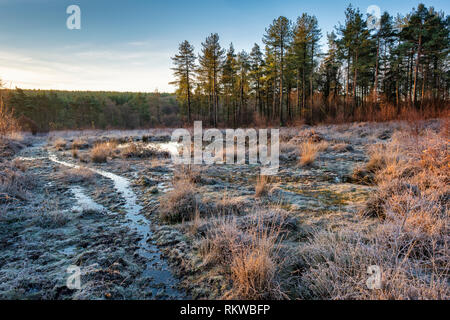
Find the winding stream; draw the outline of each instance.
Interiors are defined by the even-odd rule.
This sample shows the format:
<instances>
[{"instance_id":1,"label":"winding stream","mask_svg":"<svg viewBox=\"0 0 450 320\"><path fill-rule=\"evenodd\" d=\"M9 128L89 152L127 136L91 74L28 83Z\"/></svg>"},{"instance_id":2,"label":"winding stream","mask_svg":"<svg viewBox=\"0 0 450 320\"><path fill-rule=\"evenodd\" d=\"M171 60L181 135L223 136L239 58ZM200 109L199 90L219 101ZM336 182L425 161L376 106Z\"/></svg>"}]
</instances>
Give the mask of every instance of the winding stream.
<instances>
[{"instance_id":1,"label":"winding stream","mask_svg":"<svg viewBox=\"0 0 450 320\"><path fill-rule=\"evenodd\" d=\"M145 267L141 277L149 279L145 286L146 290L151 291L153 297L160 299L184 299L185 295L176 289L177 281L170 272L168 264L162 259L159 248L151 242L152 234L148 220L139 214L144 207L138 204L137 197L131 188L130 181L125 178L104 170L81 166L59 160L55 154L48 153L48 159L54 163L68 167L77 169L81 168L86 169L113 181L114 187L126 201L124 205L125 213L129 228L137 232L139 236L139 240L137 253L142 257L145 262ZM104 208L96 203L85 194L82 188L78 187L72 187L71 190L78 202L83 203L90 207L97 209ZM46 159L47 157L19 157L19 159L27 161L33 161L39 159ZM162 291L164 296L159 295ZM160 288L164 288L163 292Z\"/></svg>"}]
</instances>

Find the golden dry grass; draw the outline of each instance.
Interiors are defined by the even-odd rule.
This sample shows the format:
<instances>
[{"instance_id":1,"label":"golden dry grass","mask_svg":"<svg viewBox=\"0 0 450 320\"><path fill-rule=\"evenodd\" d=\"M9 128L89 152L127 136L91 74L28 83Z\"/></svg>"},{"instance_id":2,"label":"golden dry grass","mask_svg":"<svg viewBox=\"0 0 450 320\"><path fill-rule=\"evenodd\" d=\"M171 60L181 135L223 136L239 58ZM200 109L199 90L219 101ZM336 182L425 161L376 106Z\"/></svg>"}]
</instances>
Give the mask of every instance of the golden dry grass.
<instances>
[{"instance_id":1,"label":"golden dry grass","mask_svg":"<svg viewBox=\"0 0 450 320\"><path fill-rule=\"evenodd\" d=\"M174 188L166 194L160 199L160 204L159 213L162 220L169 223L178 223L192 220L198 210L199 200L193 183L188 180L179 180L174 182Z\"/></svg>"},{"instance_id":2,"label":"golden dry grass","mask_svg":"<svg viewBox=\"0 0 450 320\"><path fill-rule=\"evenodd\" d=\"M117 143L109 141L110 142L104 142L96 144L91 150L90 153L90 157L93 162L98 163L102 163L107 162L108 157L110 157L113 153L114 149L117 147Z\"/></svg>"},{"instance_id":3,"label":"golden dry grass","mask_svg":"<svg viewBox=\"0 0 450 320\"><path fill-rule=\"evenodd\" d=\"M334 145L333 145L332 149L335 151L340 152L344 152L348 151L351 146L349 144L345 143L338 143Z\"/></svg>"},{"instance_id":4,"label":"golden dry grass","mask_svg":"<svg viewBox=\"0 0 450 320\"><path fill-rule=\"evenodd\" d=\"M35 184L32 176L27 173L27 167L21 164L20 161L11 161L7 162L3 162L0 171L0 202L7 202L14 198L22 200L27 200L28 196L28 192Z\"/></svg>"},{"instance_id":5,"label":"golden dry grass","mask_svg":"<svg viewBox=\"0 0 450 320\"><path fill-rule=\"evenodd\" d=\"M136 143L130 142L125 147L120 150L121 156L124 158L131 158L139 156L141 152L141 150Z\"/></svg>"},{"instance_id":6,"label":"golden dry grass","mask_svg":"<svg viewBox=\"0 0 450 320\"><path fill-rule=\"evenodd\" d=\"M54 142L53 140L53 145L56 149L61 150L62 150L66 148L67 142L65 139L61 138L57 138Z\"/></svg>"},{"instance_id":7,"label":"golden dry grass","mask_svg":"<svg viewBox=\"0 0 450 320\"><path fill-rule=\"evenodd\" d=\"M226 278L230 284L230 288L222 298L229 299L259 300L264 299L281 299L286 297L282 289L280 282L279 272L283 263L279 257L280 231L279 223L273 223L268 227L264 222L264 217L257 212L249 217L249 224L245 229L238 225L236 218L232 217L219 219L210 230L207 236L201 243L200 252L206 265L221 265L221 272Z\"/></svg>"},{"instance_id":8,"label":"golden dry grass","mask_svg":"<svg viewBox=\"0 0 450 320\"><path fill-rule=\"evenodd\" d=\"M81 138L76 138L72 143L72 148L75 149L80 149L87 145L87 141Z\"/></svg>"},{"instance_id":9,"label":"golden dry grass","mask_svg":"<svg viewBox=\"0 0 450 320\"><path fill-rule=\"evenodd\" d=\"M299 297L306 299L450 299L450 290L448 285L450 258L448 251L450 218L448 212L449 178L449 142L448 135L443 127L440 133L429 131L422 131L412 136L408 130L396 132L390 143L384 146L377 146L372 149L368 169L373 170L379 188L362 212L365 217L376 217L380 220L375 228L336 232L324 231L319 232L305 245L299 251L299 265L302 270L298 287ZM370 265L380 266L382 273L382 289L369 290L366 285L367 276L366 271Z\"/></svg>"},{"instance_id":10,"label":"golden dry grass","mask_svg":"<svg viewBox=\"0 0 450 320\"><path fill-rule=\"evenodd\" d=\"M18 122L14 116L13 112L7 108L3 101L3 97L1 95L1 91L0 94L0 137L3 137L12 134L12 133L20 131L20 126Z\"/></svg>"},{"instance_id":11,"label":"golden dry grass","mask_svg":"<svg viewBox=\"0 0 450 320\"><path fill-rule=\"evenodd\" d=\"M70 184L74 183L87 182L93 182L95 177L95 175L91 170L84 168L68 168L70 169L63 170L60 175L61 179L65 181L66 183Z\"/></svg>"},{"instance_id":12,"label":"golden dry grass","mask_svg":"<svg viewBox=\"0 0 450 320\"><path fill-rule=\"evenodd\" d=\"M72 153L72 157L75 159L77 159L79 156L78 149L74 147L73 146L71 153Z\"/></svg>"},{"instance_id":13,"label":"golden dry grass","mask_svg":"<svg viewBox=\"0 0 450 320\"><path fill-rule=\"evenodd\" d=\"M197 234L198 232L200 227L204 224L204 220L202 218L198 209L196 209L193 218L191 222L187 227L188 233L192 236L198 235Z\"/></svg>"},{"instance_id":14,"label":"golden dry grass","mask_svg":"<svg viewBox=\"0 0 450 320\"><path fill-rule=\"evenodd\" d=\"M258 178L257 179L255 189L255 197L258 198L265 196L268 192L268 186L269 178L268 176L260 175L256 177Z\"/></svg>"},{"instance_id":15,"label":"golden dry grass","mask_svg":"<svg viewBox=\"0 0 450 320\"><path fill-rule=\"evenodd\" d=\"M302 143L299 147L300 158L299 159L299 165L302 166L306 166L310 165L314 162L321 152L325 151L328 147L328 143L325 141L318 142L314 142L310 140L307 141Z\"/></svg>"}]
</instances>

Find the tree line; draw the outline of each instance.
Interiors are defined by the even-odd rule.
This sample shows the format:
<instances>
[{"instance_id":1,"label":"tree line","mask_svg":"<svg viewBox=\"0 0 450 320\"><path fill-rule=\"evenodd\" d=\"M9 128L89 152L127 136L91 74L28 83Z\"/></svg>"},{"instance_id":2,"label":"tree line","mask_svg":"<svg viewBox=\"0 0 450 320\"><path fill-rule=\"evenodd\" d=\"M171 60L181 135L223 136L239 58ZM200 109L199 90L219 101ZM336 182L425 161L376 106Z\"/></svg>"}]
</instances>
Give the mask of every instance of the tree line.
<instances>
[{"instance_id":1,"label":"tree line","mask_svg":"<svg viewBox=\"0 0 450 320\"><path fill-rule=\"evenodd\" d=\"M38 132L45 132L53 130L78 129L125 129L152 128L160 126L172 127L181 125L180 121L178 104L174 95L165 93L98 92L31 90L23 90L19 88L9 90L0 88L1 101L14 115L23 129Z\"/></svg>"},{"instance_id":2,"label":"tree line","mask_svg":"<svg viewBox=\"0 0 450 320\"><path fill-rule=\"evenodd\" d=\"M328 121L333 122L340 121L391 120L415 114L424 117L438 116L448 111L450 80L449 47L450 16L420 4L406 15L392 16L385 11L372 29L367 22L367 17L358 9L350 5L346 8L344 24L339 23L333 32L326 34L327 50L323 52L320 43L323 36L316 17L304 13L293 22L282 16L276 19L266 29L262 39L263 47L256 43L249 53L243 50L237 53L232 43L227 49L222 48L218 33L211 33L202 44L198 55L188 40L181 43L177 54L172 58L177 97L183 121L190 123L194 120L203 120L214 126L235 126L263 123L283 125L304 121L308 123Z\"/></svg>"}]
</instances>

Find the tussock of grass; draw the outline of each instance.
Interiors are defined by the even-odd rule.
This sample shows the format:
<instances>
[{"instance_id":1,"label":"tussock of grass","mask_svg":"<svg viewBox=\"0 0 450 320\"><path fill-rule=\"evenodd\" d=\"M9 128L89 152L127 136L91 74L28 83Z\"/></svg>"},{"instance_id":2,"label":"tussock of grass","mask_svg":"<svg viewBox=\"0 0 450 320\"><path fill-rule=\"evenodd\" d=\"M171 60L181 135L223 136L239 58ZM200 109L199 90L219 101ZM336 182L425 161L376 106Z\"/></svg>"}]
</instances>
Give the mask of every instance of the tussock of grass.
<instances>
[{"instance_id":1,"label":"tussock of grass","mask_svg":"<svg viewBox=\"0 0 450 320\"><path fill-rule=\"evenodd\" d=\"M204 224L204 220L202 218L199 210L197 208L191 222L188 226L188 233L192 236L194 236L198 234L200 227Z\"/></svg>"},{"instance_id":2,"label":"tussock of grass","mask_svg":"<svg viewBox=\"0 0 450 320\"><path fill-rule=\"evenodd\" d=\"M42 204L41 209L34 213L34 222L42 228L52 229L57 228L63 227L69 222L71 218L71 214L67 211L61 209L57 200L45 200Z\"/></svg>"},{"instance_id":3,"label":"tussock of grass","mask_svg":"<svg viewBox=\"0 0 450 320\"><path fill-rule=\"evenodd\" d=\"M112 142L102 142L104 143L99 143L97 144L91 149L90 154L91 160L96 163L103 163L107 162L108 157L112 155L115 148L116 148L117 144L118 143Z\"/></svg>"},{"instance_id":4,"label":"tussock of grass","mask_svg":"<svg viewBox=\"0 0 450 320\"><path fill-rule=\"evenodd\" d=\"M221 265L221 272L226 278L230 285L230 289L224 294L224 298L231 299L259 300L264 299L280 299L285 298L279 278L279 272L282 262L279 255L280 228L275 223L269 228L265 227L262 216L255 214L248 218L254 220L250 225L241 230L235 217L219 219L209 231L207 237L201 242L200 251L203 257L205 265Z\"/></svg>"},{"instance_id":5,"label":"tussock of grass","mask_svg":"<svg viewBox=\"0 0 450 320\"><path fill-rule=\"evenodd\" d=\"M13 112L6 107L4 103L2 98L0 98L0 138L5 137L17 132L21 129L19 124L15 117L14 116Z\"/></svg>"},{"instance_id":6,"label":"tussock of grass","mask_svg":"<svg viewBox=\"0 0 450 320\"><path fill-rule=\"evenodd\" d=\"M54 142L53 140L53 146L58 150L63 150L65 149L67 145L67 141L65 139L61 138L57 138Z\"/></svg>"},{"instance_id":7,"label":"tussock of grass","mask_svg":"<svg viewBox=\"0 0 450 320\"><path fill-rule=\"evenodd\" d=\"M34 182L32 177L26 173L26 167L21 165L19 166L19 162L12 162L2 163L2 167L0 170L0 202L7 202L13 198L21 200L28 200L28 191L34 186Z\"/></svg>"},{"instance_id":8,"label":"tussock of grass","mask_svg":"<svg viewBox=\"0 0 450 320\"><path fill-rule=\"evenodd\" d=\"M333 150L337 152L342 153L353 150L351 146L352 145L350 145L346 143L336 143L332 148Z\"/></svg>"},{"instance_id":9,"label":"tussock of grass","mask_svg":"<svg viewBox=\"0 0 450 320\"><path fill-rule=\"evenodd\" d=\"M257 180L255 188L255 197L258 198L265 196L268 192L268 186L269 178L268 176L260 175L257 178Z\"/></svg>"},{"instance_id":10,"label":"tussock of grass","mask_svg":"<svg viewBox=\"0 0 450 320\"><path fill-rule=\"evenodd\" d=\"M352 179L357 183L368 185L372 185L375 183L377 173L389 166L394 166L400 161L399 156L397 150L393 150L393 147L387 150L385 145L381 144L376 144L370 148L369 153L369 161L363 165L356 167L353 171L352 175Z\"/></svg>"},{"instance_id":11,"label":"tussock of grass","mask_svg":"<svg viewBox=\"0 0 450 320\"><path fill-rule=\"evenodd\" d=\"M120 149L120 153L123 158L170 158L170 153L166 151L155 148L148 147L144 145L132 142L130 142Z\"/></svg>"},{"instance_id":12,"label":"tussock of grass","mask_svg":"<svg viewBox=\"0 0 450 320\"><path fill-rule=\"evenodd\" d=\"M174 189L170 191L160 199L160 209L159 207L160 218L164 221L170 223L179 223L185 221L189 221L193 219L198 208L200 201L197 197L194 184L187 180L177 180L174 185Z\"/></svg>"},{"instance_id":13,"label":"tussock of grass","mask_svg":"<svg viewBox=\"0 0 450 320\"><path fill-rule=\"evenodd\" d=\"M88 146L88 142L85 140L81 138L76 138L72 143L72 149L75 149L80 150L86 148Z\"/></svg>"},{"instance_id":14,"label":"tussock of grass","mask_svg":"<svg viewBox=\"0 0 450 320\"><path fill-rule=\"evenodd\" d=\"M239 215L243 213L248 207L248 203L245 198L246 197L231 197L226 194L216 203L215 208L216 215L220 216L230 215L234 214L235 215Z\"/></svg>"},{"instance_id":15,"label":"tussock of grass","mask_svg":"<svg viewBox=\"0 0 450 320\"><path fill-rule=\"evenodd\" d=\"M72 148L72 152L71 150L72 156L75 160L76 159L79 157L78 149L74 148Z\"/></svg>"},{"instance_id":16,"label":"tussock of grass","mask_svg":"<svg viewBox=\"0 0 450 320\"><path fill-rule=\"evenodd\" d=\"M86 182L93 182L95 177L95 175L91 170L84 168L69 168L71 169L64 170L61 175L61 177L67 184Z\"/></svg>"},{"instance_id":17,"label":"tussock of grass","mask_svg":"<svg viewBox=\"0 0 450 320\"><path fill-rule=\"evenodd\" d=\"M448 182L449 170L448 162L449 156L448 134L444 130L439 134L428 130L412 137L408 132L396 132L390 143L382 147L378 146L372 152L372 159L367 167L374 172L378 190L361 213L365 216L380 218L380 223L372 230L365 229L342 232L320 231L299 250L299 269L300 279L298 289L299 297L307 299L450 299L450 290L448 285L450 257L448 251L450 237L448 207L448 196L450 189ZM367 276L366 271L370 265L378 265L382 271L382 288L378 290L369 290L366 285Z\"/></svg>"},{"instance_id":18,"label":"tussock of grass","mask_svg":"<svg viewBox=\"0 0 450 320\"><path fill-rule=\"evenodd\" d=\"M300 145L299 150L300 154L299 165L303 166L307 166L312 164L314 162L321 152L325 151L328 147L328 143L325 141L317 142L313 142L312 140L308 140L310 141L305 142Z\"/></svg>"}]
</instances>

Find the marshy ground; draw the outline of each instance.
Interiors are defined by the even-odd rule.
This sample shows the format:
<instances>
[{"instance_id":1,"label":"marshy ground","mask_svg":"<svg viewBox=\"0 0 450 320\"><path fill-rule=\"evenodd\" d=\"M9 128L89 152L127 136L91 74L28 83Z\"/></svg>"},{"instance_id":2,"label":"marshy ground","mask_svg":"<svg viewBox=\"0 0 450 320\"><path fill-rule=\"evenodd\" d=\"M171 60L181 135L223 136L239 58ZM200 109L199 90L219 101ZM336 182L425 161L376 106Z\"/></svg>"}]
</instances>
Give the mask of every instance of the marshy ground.
<instances>
[{"instance_id":1,"label":"marshy ground","mask_svg":"<svg viewBox=\"0 0 450 320\"><path fill-rule=\"evenodd\" d=\"M24 137L21 142L3 141L0 199L0 299L223 299L448 299L449 239L448 122L437 120L413 125L404 123L334 125L280 129L280 173L273 177L259 176L259 167L246 165L174 166L170 158L170 130L57 132L41 137ZM370 291L366 286L367 268L372 265L380 266L383 271L383 288ZM70 290L66 287L67 269L71 264L81 267L81 290Z\"/></svg>"}]
</instances>

